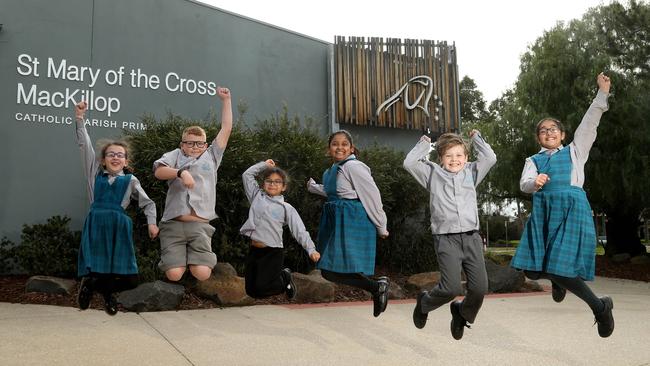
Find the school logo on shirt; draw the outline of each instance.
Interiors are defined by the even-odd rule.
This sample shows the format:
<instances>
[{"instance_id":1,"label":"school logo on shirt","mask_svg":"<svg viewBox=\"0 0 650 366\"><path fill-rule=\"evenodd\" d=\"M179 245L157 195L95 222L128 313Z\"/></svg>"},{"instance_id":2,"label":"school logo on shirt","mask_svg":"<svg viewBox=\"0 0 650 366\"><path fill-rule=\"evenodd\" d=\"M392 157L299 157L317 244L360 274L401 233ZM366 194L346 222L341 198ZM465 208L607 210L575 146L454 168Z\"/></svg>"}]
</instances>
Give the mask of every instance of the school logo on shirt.
<instances>
[{"instance_id":1,"label":"school logo on shirt","mask_svg":"<svg viewBox=\"0 0 650 366\"><path fill-rule=\"evenodd\" d=\"M270 214L273 219L279 221L283 221L284 217L284 208L281 206L274 205L270 210Z\"/></svg>"}]
</instances>

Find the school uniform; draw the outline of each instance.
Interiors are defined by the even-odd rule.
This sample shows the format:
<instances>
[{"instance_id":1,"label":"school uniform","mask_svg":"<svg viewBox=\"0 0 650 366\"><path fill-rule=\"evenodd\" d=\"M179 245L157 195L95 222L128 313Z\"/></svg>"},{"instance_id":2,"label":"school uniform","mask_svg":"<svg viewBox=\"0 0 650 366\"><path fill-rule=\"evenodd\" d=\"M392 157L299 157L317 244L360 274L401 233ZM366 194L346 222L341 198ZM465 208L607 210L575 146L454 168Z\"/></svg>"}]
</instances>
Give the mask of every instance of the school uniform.
<instances>
[{"instance_id":1,"label":"school uniform","mask_svg":"<svg viewBox=\"0 0 650 366\"><path fill-rule=\"evenodd\" d=\"M241 234L256 242L266 245L262 249L251 244L245 265L245 279L246 291L249 296L256 298L263 298L284 292L288 281L283 274L284 253L283 240L283 227L287 224L291 233L296 240L305 250L310 255L316 251L315 246L300 217L295 208L285 201L283 196L270 196L260 188L255 178L267 168L266 162L259 162L249 168L243 173L242 177L246 195L251 205L248 218L240 230Z\"/></svg>"},{"instance_id":2,"label":"school uniform","mask_svg":"<svg viewBox=\"0 0 650 366\"><path fill-rule=\"evenodd\" d=\"M218 217L215 211L216 199L217 172L222 160L224 151L214 141L209 148L197 158L186 156L180 148L166 153L153 163L154 172L159 166L188 170L196 183L192 189L185 187L179 177L167 181L168 187L165 204L165 209L160 223L161 259L158 265L163 272L172 268L183 267L189 264L196 265L202 265L212 268L216 265L217 259L211 247L211 239L215 229L210 224L202 222L183 222L173 220L178 216L191 214L192 210L200 217L209 221Z\"/></svg>"},{"instance_id":3,"label":"school uniform","mask_svg":"<svg viewBox=\"0 0 650 366\"><path fill-rule=\"evenodd\" d=\"M78 276L82 277L87 276L109 279L116 277L127 278L130 287L135 285L133 279L138 273L138 269L133 240L132 221L125 211L132 199L138 201L139 207L144 211L148 224L156 224L156 211L155 204L147 195L141 186L139 181L133 174L125 174L121 171L116 174L112 174L102 168L101 163L97 158L83 120L76 120L76 139L81 152L84 173L86 178L88 196L91 205L83 227L81 242L78 258ZM105 288L100 290L106 295L116 288ZM111 281L115 286L115 281Z\"/></svg>"},{"instance_id":4,"label":"school uniform","mask_svg":"<svg viewBox=\"0 0 650 366\"><path fill-rule=\"evenodd\" d=\"M532 193L533 207L531 215L525 226L519 246L511 262L512 267L523 270L548 273L570 278L579 277L585 280L594 280L596 236L591 208L585 192L582 188L585 179L584 167L597 134L597 129L601 116L608 108L606 92L599 91L575 132L573 141L567 146L552 150L543 148L536 154L526 159L520 182L520 189L526 193ZM538 174L547 174L551 179L539 190L535 192L535 180Z\"/></svg>"},{"instance_id":5,"label":"school uniform","mask_svg":"<svg viewBox=\"0 0 650 366\"><path fill-rule=\"evenodd\" d=\"M478 153L477 161L467 162L462 170L456 173L448 172L438 164L429 161L430 143L425 141L419 141L404 160L403 166L416 180L421 185L430 192L431 229L441 277L439 282L433 289L422 296L421 311L424 315L463 294L461 282L461 270L465 271L467 278L467 294L462 304L461 316L472 324L482 304L483 298L487 290L487 276L483 254L482 240L478 233L479 225L476 192L476 188L496 162L496 155L480 134L476 133L472 138L472 143Z\"/></svg>"},{"instance_id":6,"label":"school uniform","mask_svg":"<svg viewBox=\"0 0 650 366\"><path fill-rule=\"evenodd\" d=\"M328 198L324 205L319 227L318 242L317 250L322 254L316 268L339 273L361 273L367 275L374 275L376 248L376 235L387 235L387 218L382 206L380 193L370 173L369 167L356 159L353 154L345 160L334 164L323 175L323 184L317 184L311 179L309 183L308 191Z\"/></svg>"}]
</instances>

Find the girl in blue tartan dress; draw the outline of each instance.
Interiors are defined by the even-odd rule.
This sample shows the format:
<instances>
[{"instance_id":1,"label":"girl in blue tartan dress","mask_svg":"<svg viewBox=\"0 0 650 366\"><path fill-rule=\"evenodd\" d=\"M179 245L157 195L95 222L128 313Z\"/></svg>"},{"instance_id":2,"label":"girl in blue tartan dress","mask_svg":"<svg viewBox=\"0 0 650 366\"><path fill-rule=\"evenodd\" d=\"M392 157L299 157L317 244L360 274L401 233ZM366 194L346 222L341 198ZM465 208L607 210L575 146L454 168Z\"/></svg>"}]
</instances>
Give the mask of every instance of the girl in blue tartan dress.
<instances>
[{"instance_id":1,"label":"girl in blue tartan dress","mask_svg":"<svg viewBox=\"0 0 650 366\"><path fill-rule=\"evenodd\" d=\"M333 160L333 166L323 173L323 184L317 184L310 178L308 185L308 191L328 198L323 207L319 229L317 250L322 254L317 266L326 280L363 289L371 293L373 297L373 315L377 318L386 308L388 300L389 280L385 275L374 281L368 277L374 274L377 233L382 238L386 238L389 234L387 230L387 219L382 206L380 194L367 165L357 160L351 135L343 129L330 135L328 142L328 152Z\"/></svg>"},{"instance_id":2,"label":"girl in blue tartan dress","mask_svg":"<svg viewBox=\"0 0 650 366\"><path fill-rule=\"evenodd\" d=\"M80 310L88 309L94 291L101 292L105 301L105 311L110 315L117 314L117 303L113 294L136 286L138 270L133 242L132 221L125 211L131 199L138 200L140 206L144 211L147 218L149 235L153 240L158 234L155 204L145 193L136 177L125 172L128 163L127 146L123 141L113 141L105 144L101 150L101 160L97 159L85 126L84 114L88 105L82 101L75 107L77 141L82 153L83 166L87 181L87 186L91 207L84 224L78 258L78 276L82 278L77 299Z\"/></svg>"},{"instance_id":3,"label":"girl in blue tartan dress","mask_svg":"<svg viewBox=\"0 0 650 366\"><path fill-rule=\"evenodd\" d=\"M530 279L546 278L552 282L552 296L555 302L562 302L568 289L588 304L595 315L600 337L608 337L614 330L613 301L609 296L597 297L585 283L594 279L596 236L591 208L582 187L584 183L584 166L588 158L589 151L596 137L596 132L601 116L608 108L607 100L611 83L609 78L602 73L597 76L598 93L575 132L574 141L565 147L562 143L566 133L561 122L552 118L542 119L536 126L537 139L542 148L540 152L527 159L520 182L522 192L532 193L533 206L531 215L525 226L519 246L511 263L512 267L523 270Z\"/></svg>"}]
</instances>

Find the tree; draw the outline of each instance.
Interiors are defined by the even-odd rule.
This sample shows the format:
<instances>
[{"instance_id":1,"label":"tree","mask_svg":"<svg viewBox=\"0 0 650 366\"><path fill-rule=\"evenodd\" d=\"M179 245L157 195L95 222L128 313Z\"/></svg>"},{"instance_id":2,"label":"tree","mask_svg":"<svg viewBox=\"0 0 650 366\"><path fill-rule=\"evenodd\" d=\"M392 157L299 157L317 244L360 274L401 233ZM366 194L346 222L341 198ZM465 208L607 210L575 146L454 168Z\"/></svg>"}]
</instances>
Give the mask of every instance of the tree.
<instances>
[{"instance_id":1,"label":"tree","mask_svg":"<svg viewBox=\"0 0 650 366\"><path fill-rule=\"evenodd\" d=\"M607 215L608 254L626 252L633 255L646 252L637 235L640 214L650 203L647 187L650 176L650 135L648 118L650 114L650 33L650 5L631 1L626 5L616 3L591 9L579 20L574 20L567 25L560 23L540 37L521 58L520 74L514 88L491 105L495 118L494 126L489 131L491 139L499 141L495 148L500 162L491 176L496 190L515 198L524 196L511 185L519 181L519 172L511 167L523 165L524 159L538 150L534 135L534 126L541 118L550 116L558 118L567 126L567 142L572 141L572 135L595 94L595 76L603 70L614 80L609 111L603 115L596 140L586 167L586 191L594 209Z\"/></svg>"}]
</instances>

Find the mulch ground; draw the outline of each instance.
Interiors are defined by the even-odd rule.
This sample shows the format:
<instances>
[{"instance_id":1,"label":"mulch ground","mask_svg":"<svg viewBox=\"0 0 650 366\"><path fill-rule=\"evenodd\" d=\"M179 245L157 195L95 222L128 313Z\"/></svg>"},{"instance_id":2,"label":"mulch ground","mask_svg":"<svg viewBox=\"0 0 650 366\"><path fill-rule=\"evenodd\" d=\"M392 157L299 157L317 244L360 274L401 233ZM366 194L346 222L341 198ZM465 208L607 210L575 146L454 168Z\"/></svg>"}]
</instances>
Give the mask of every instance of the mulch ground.
<instances>
[{"instance_id":1,"label":"mulch ground","mask_svg":"<svg viewBox=\"0 0 650 366\"><path fill-rule=\"evenodd\" d=\"M25 286L28 276L5 276L0 278L0 302L28 304L40 304L76 307L76 296L64 295L56 295L37 293L25 293ZM650 264L615 263L603 256L597 256L596 261L596 275L598 276L650 282ZM210 300L201 298L187 290L179 310L206 309L220 307L220 305ZM336 302L361 301L370 300L370 296L364 291L345 286L339 286L336 297ZM409 292L403 288L409 275L393 273L379 273L383 275L388 275L392 281L401 286L408 298L415 298L416 292ZM254 304L291 304L282 294L262 300L256 300ZM94 309L103 309L103 300L96 294L90 306Z\"/></svg>"}]
</instances>

